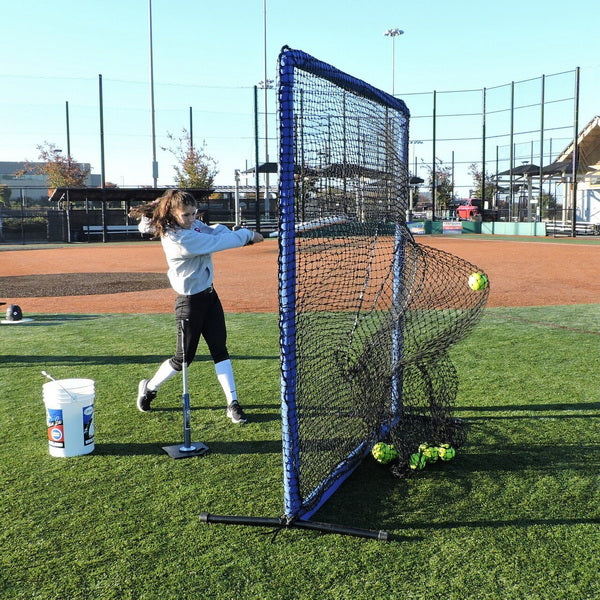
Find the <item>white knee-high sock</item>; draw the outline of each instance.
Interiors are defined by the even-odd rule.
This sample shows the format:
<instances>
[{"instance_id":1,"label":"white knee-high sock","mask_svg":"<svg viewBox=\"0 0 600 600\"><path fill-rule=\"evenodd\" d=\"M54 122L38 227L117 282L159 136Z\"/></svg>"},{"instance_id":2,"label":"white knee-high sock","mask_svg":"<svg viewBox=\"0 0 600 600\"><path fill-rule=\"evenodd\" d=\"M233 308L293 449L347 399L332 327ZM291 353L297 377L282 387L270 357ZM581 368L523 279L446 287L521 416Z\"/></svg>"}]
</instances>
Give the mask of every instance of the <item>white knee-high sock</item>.
<instances>
[{"instance_id":1,"label":"white knee-high sock","mask_svg":"<svg viewBox=\"0 0 600 600\"><path fill-rule=\"evenodd\" d=\"M154 376L150 380L147 386L149 390L154 391L158 390L160 386L173 377L179 372L171 367L169 360L165 360L159 367L157 371Z\"/></svg>"},{"instance_id":2,"label":"white knee-high sock","mask_svg":"<svg viewBox=\"0 0 600 600\"><path fill-rule=\"evenodd\" d=\"M215 371L219 382L225 394L228 404L230 404L237 401L237 394L231 361L228 359L215 364Z\"/></svg>"}]
</instances>

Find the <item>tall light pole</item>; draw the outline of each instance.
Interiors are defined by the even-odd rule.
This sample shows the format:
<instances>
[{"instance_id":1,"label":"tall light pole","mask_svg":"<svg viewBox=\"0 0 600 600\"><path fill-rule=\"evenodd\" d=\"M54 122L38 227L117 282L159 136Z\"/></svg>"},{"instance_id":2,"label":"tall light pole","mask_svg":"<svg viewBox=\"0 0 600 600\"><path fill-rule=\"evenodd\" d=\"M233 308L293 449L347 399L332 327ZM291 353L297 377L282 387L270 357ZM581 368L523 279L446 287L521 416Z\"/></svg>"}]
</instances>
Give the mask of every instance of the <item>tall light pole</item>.
<instances>
[{"instance_id":1,"label":"tall light pole","mask_svg":"<svg viewBox=\"0 0 600 600\"><path fill-rule=\"evenodd\" d=\"M70 138L69 105L68 101L65 102L66 112L66 130L67 152L67 159L69 167L71 163L71 153Z\"/></svg>"},{"instance_id":2,"label":"tall light pole","mask_svg":"<svg viewBox=\"0 0 600 600\"><path fill-rule=\"evenodd\" d=\"M153 185L155 189L157 187L158 171L158 164L156 158L156 144L155 121L154 90L153 57L152 24L152 4L151 0L148 0L149 33L149 51L150 73L150 91L151 113L151 127L152 149L152 165Z\"/></svg>"},{"instance_id":3,"label":"tall light pole","mask_svg":"<svg viewBox=\"0 0 600 600\"><path fill-rule=\"evenodd\" d=\"M392 28L385 31L383 35L392 38L392 95L396 94L395 93L395 38L400 35L404 34L404 31L398 28Z\"/></svg>"}]
</instances>

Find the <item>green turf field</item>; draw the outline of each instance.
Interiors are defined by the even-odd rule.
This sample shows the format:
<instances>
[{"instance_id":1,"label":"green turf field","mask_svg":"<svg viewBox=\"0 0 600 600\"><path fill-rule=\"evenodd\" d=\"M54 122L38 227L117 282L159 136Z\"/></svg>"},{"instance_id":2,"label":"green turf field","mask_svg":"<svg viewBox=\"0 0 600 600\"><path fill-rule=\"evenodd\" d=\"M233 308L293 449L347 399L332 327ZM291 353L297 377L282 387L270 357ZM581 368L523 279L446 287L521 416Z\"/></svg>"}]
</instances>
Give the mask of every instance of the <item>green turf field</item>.
<instances>
[{"instance_id":1,"label":"green turf field","mask_svg":"<svg viewBox=\"0 0 600 600\"><path fill-rule=\"evenodd\" d=\"M600 305L489 309L473 333L450 351L461 380L456 415L469 422L469 439L452 462L430 465L410 480L398 480L369 458L313 518L313 520L391 532L387 542L294 529L274 535L263 528L202 524L199 513L278 517L283 509L279 406L278 317L266 314L228 315L229 341L241 399L252 423L236 427L225 418L224 401L204 346L189 371L192 406L192 440L204 441L212 451L204 457L173 461L160 448L183 440L180 379L163 386L152 413L143 415L135 407L136 384L170 354L175 334L172 315L32 315L34 323L0 327L0 598L29 600L348 599L458 600L591 599L600 597ZM85 376L96 381L96 445L93 454L70 458L51 457L46 437L42 369L59 379Z\"/></svg>"}]
</instances>

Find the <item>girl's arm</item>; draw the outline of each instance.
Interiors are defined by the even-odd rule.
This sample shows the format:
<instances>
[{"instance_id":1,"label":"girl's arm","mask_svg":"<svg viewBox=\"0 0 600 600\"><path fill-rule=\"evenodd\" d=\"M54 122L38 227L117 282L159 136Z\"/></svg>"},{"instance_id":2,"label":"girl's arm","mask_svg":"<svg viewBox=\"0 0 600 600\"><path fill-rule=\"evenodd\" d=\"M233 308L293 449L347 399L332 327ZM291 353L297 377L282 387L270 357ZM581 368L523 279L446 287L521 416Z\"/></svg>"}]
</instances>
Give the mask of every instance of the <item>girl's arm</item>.
<instances>
[{"instance_id":1,"label":"girl's arm","mask_svg":"<svg viewBox=\"0 0 600 600\"><path fill-rule=\"evenodd\" d=\"M208 254L228 249L241 247L253 241L255 236L253 231L246 229L242 229L235 231L230 230L224 226L224 231L219 231L217 235L214 234L214 229L210 228L207 232L207 226L203 225L201 228L195 226L190 229L181 229L172 235L168 236L179 248L179 252L181 256L188 256Z\"/></svg>"}]
</instances>

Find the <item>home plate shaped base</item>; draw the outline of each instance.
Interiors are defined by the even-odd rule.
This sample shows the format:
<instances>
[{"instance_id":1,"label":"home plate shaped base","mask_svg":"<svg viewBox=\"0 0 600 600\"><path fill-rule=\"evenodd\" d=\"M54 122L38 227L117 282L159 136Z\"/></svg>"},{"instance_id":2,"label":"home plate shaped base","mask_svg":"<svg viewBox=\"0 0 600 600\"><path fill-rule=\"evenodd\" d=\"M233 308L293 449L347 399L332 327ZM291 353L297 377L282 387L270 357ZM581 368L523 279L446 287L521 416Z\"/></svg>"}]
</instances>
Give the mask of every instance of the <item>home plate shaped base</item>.
<instances>
[{"instance_id":1,"label":"home plate shaped base","mask_svg":"<svg viewBox=\"0 0 600 600\"><path fill-rule=\"evenodd\" d=\"M191 442L188 448L182 443L174 445L162 447L163 450L172 458L177 459L201 456L207 453L209 449L206 445L201 442Z\"/></svg>"}]
</instances>

